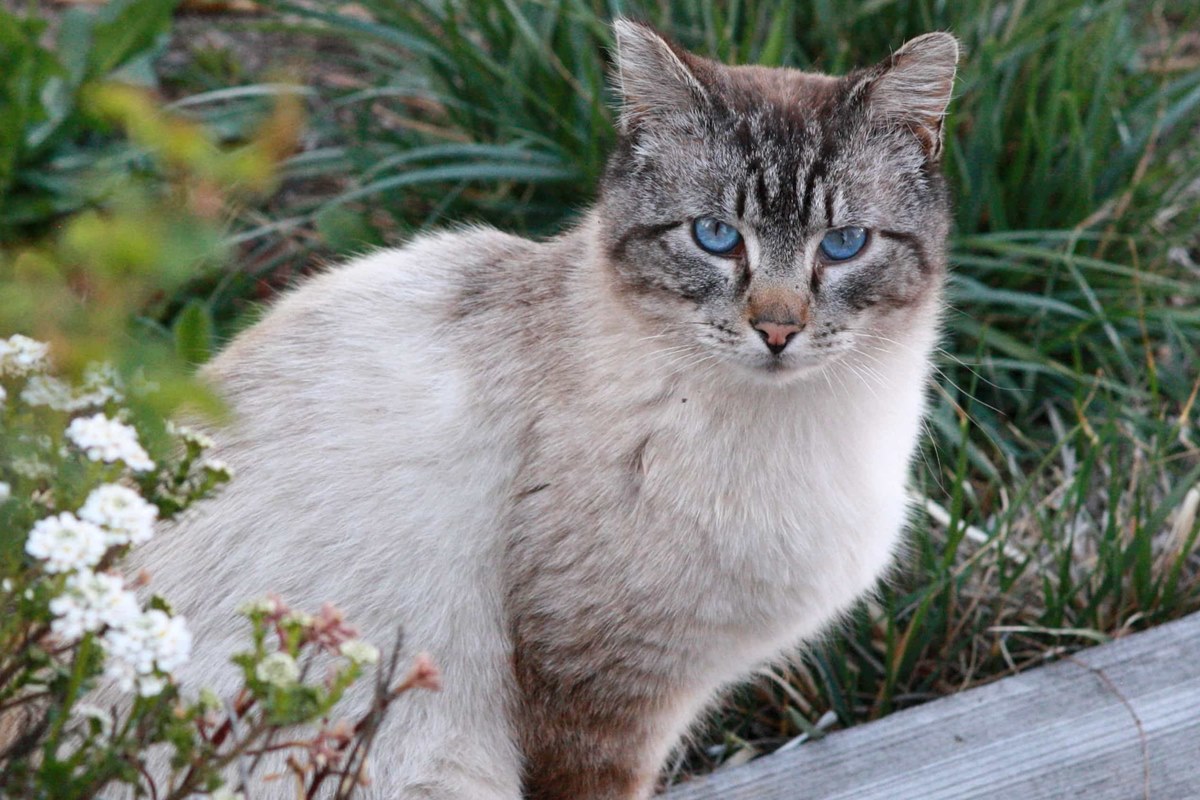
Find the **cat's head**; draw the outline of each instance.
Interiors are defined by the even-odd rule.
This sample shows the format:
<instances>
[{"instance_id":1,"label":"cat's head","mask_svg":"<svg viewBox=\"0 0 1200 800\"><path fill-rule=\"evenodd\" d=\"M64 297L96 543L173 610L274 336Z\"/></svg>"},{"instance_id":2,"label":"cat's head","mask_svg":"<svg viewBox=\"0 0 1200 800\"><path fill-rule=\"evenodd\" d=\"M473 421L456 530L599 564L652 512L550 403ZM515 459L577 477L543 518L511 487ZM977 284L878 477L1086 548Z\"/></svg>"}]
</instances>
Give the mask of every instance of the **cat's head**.
<instances>
[{"instance_id":1,"label":"cat's head","mask_svg":"<svg viewBox=\"0 0 1200 800\"><path fill-rule=\"evenodd\" d=\"M662 346L695 349L775 382L808 373L873 343L903 340L911 327L933 328L945 273L944 247L949 225L948 196L939 170L943 117L951 92L958 54L957 41L950 34L934 33L912 40L880 65L842 77L757 67L730 67L687 53L643 25L619 20L615 25L617 75L622 99L618 147L610 159L598 206L601 236L619 291L650 324Z\"/></svg>"}]
</instances>

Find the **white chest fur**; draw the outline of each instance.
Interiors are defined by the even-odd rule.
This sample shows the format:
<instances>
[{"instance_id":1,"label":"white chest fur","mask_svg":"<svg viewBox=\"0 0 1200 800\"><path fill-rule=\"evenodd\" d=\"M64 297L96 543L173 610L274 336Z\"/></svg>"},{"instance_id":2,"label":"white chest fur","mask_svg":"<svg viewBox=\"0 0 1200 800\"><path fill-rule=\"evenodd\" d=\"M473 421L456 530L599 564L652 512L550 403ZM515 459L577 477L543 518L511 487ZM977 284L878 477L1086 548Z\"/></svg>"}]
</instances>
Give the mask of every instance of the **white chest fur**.
<instances>
[{"instance_id":1,"label":"white chest fur","mask_svg":"<svg viewBox=\"0 0 1200 800\"><path fill-rule=\"evenodd\" d=\"M530 464L529 480L546 489L517 523L542 532L542 555L562 549L562 563L551 566L561 580L535 580L540 603L567 617L578 606L612 607L612 625L655 627L680 657L670 669L695 671L697 683L725 682L820 628L875 582L893 555L905 517L904 489L923 404L924 358L890 361L886 391L860 380L848 365L832 365L832 375L787 386L758 386L715 380L679 380L662 385L653 402L647 402L647 376L609 377L542 426L550 447ZM573 542L562 539L562 530L573 530Z\"/></svg>"}]
</instances>

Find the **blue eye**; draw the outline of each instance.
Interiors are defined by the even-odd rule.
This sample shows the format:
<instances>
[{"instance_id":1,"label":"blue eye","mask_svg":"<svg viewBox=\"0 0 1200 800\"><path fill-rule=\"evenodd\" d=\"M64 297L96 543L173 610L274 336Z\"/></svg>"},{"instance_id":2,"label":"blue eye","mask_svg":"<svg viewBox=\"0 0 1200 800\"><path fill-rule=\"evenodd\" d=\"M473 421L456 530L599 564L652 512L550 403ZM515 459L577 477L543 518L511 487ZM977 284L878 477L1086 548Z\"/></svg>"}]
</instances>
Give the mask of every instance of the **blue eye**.
<instances>
[{"instance_id":1,"label":"blue eye","mask_svg":"<svg viewBox=\"0 0 1200 800\"><path fill-rule=\"evenodd\" d=\"M729 255L742 243L742 236L735 228L719 220L709 217L695 219L693 226L693 234L698 245L707 252L719 255Z\"/></svg>"},{"instance_id":2,"label":"blue eye","mask_svg":"<svg viewBox=\"0 0 1200 800\"><path fill-rule=\"evenodd\" d=\"M820 249L825 256L834 261L843 261L852 258L862 250L867 240L867 232L864 228L855 226L847 226L830 230L825 235L820 245Z\"/></svg>"}]
</instances>

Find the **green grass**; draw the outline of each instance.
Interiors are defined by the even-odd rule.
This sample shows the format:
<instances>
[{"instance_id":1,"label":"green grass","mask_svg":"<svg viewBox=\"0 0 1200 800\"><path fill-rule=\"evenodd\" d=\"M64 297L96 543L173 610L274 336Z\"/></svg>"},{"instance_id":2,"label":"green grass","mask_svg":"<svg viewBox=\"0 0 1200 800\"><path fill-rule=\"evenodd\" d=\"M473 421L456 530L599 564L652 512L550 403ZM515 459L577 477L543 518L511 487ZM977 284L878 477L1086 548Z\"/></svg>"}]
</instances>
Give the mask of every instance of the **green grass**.
<instances>
[{"instance_id":1,"label":"green grass","mask_svg":"<svg viewBox=\"0 0 1200 800\"><path fill-rule=\"evenodd\" d=\"M312 113L312 145L287 163L285 190L273 203L243 213L233 235L250 270L198 280L174 307L200 304L228 330L265 278L280 283L312 260L403 238L416 229L471 218L539 236L562 227L591 199L612 137L606 54L609 18L619 12L652 21L694 50L726 60L842 71L880 59L913 34L950 29L966 49L949 124L946 168L957 202L950 309L927 439L913 488L917 502L910 548L890 583L799 663L738 692L682 767L705 770L740 752L761 752L808 731L830 711L843 726L1025 669L1055 656L1200 609L1195 490L1200 474L1194 404L1200 365L1200 273L1194 265L1200 221L1200 62L1179 36L1200 26L1200 8L1191 2L934 0L604 3L585 0L359 0L368 15L343 16L331 5L273 3L282 12L245 24L276 35L313 35L325 44L317 75L340 77L305 90ZM282 89L262 83L199 92L180 105L235 137L243 135Z\"/></svg>"}]
</instances>

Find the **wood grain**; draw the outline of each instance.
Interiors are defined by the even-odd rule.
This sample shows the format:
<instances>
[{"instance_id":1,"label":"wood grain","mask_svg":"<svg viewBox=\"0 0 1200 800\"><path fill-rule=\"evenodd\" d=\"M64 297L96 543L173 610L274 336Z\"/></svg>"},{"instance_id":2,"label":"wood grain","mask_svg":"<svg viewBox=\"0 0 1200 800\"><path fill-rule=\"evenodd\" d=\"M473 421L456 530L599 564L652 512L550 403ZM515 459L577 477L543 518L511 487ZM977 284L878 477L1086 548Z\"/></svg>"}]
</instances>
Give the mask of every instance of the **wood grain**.
<instances>
[{"instance_id":1,"label":"wood grain","mask_svg":"<svg viewBox=\"0 0 1200 800\"><path fill-rule=\"evenodd\" d=\"M1079 653L1070 659L892 715L876 722L830 735L824 739L674 788L666 800L969 800L975 798L1126 800L1194 800L1200 797L1200 613Z\"/></svg>"}]
</instances>

